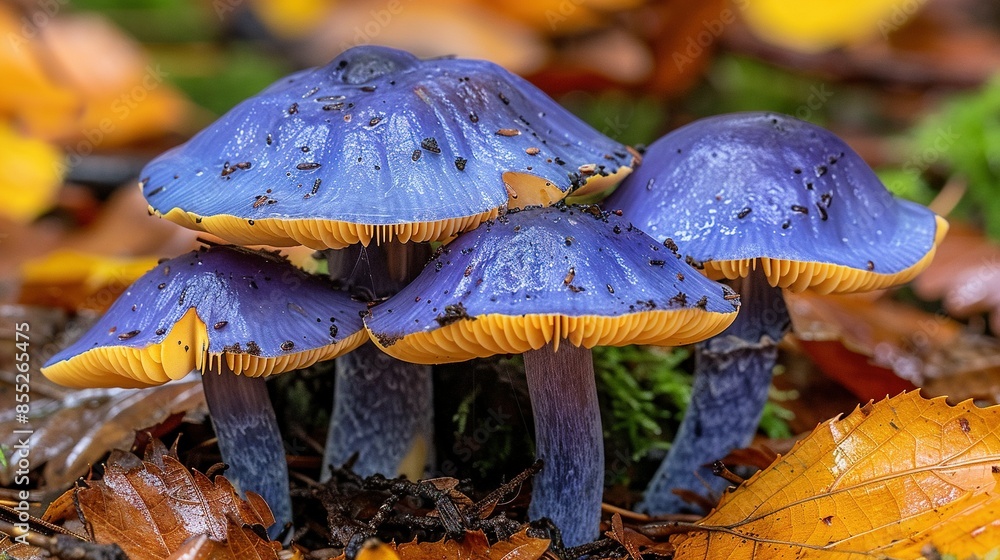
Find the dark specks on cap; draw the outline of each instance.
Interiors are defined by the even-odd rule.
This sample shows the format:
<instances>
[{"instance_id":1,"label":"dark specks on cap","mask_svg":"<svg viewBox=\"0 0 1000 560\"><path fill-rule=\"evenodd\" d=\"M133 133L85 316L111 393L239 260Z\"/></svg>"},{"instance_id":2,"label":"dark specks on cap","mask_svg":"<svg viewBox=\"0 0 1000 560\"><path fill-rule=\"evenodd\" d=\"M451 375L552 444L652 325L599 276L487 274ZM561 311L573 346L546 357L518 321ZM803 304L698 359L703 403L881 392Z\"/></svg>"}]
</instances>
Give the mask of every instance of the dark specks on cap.
<instances>
[{"instance_id":1,"label":"dark specks on cap","mask_svg":"<svg viewBox=\"0 0 1000 560\"><path fill-rule=\"evenodd\" d=\"M124 333L118 335L118 339L124 341L133 338L141 332L140 330L134 330Z\"/></svg>"},{"instance_id":2,"label":"dark specks on cap","mask_svg":"<svg viewBox=\"0 0 1000 560\"><path fill-rule=\"evenodd\" d=\"M421 142L421 146L423 149L436 154L440 154L441 150L436 139L432 137L426 137Z\"/></svg>"},{"instance_id":3,"label":"dark specks on cap","mask_svg":"<svg viewBox=\"0 0 1000 560\"><path fill-rule=\"evenodd\" d=\"M444 312L436 317L435 320L440 326L445 326L461 320L475 320L474 317L469 316L466 309L462 303L457 303L455 304L446 306Z\"/></svg>"}]
</instances>

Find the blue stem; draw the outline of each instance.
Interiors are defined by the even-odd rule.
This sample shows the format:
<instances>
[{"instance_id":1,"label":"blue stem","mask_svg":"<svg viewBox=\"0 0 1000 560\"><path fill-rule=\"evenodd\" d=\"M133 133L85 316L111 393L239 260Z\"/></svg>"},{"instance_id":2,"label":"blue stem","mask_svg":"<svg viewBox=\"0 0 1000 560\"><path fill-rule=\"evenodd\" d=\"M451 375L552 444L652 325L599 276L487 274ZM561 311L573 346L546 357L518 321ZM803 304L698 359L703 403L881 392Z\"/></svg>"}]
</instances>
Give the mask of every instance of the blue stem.
<instances>
[{"instance_id":1,"label":"blue stem","mask_svg":"<svg viewBox=\"0 0 1000 560\"><path fill-rule=\"evenodd\" d=\"M654 514L678 513L692 511L693 507L672 491L682 489L717 498L729 483L712 474L711 463L724 457L732 450L745 447L750 444L760 422L777 356L777 344L789 328L789 319L781 289L771 287L761 271L756 270L743 280L740 289L742 305L735 322L717 337L698 344L696 348L696 368L691 400L672 447L647 488L639 509Z\"/></svg>"},{"instance_id":2,"label":"blue stem","mask_svg":"<svg viewBox=\"0 0 1000 560\"><path fill-rule=\"evenodd\" d=\"M405 474L412 479L421 478L433 459L433 442L432 379L430 366L402 362L383 353L373 344L368 343L336 360L336 376L333 414L325 450L322 480L330 478L330 468L342 466L355 454L359 455L352 469L362 477L379 473L389 477Z\"/></svg>"},{"instance_id":3,"label":"blue stem","mask_svg":"<svg viewBox=\"0 0 1000 560\"><path fill-rule=\"evenodd\" d=\"M383 353L373 344L367 344L337 359L333 411L325 449L321 481L329 480L332 467L340 467L357 454L353 469L358 475L367 476L378 473L391 478L403 473L412 479L421 478L433 463L433 384L430 366L402 362ZM420 272L430 256L429 244L389 242L366 247L358 245L326 253L330 276L338 280L357 297L370 301L394 295Z\"/></svg>"},{"instance_id":4,"label":"blue stem","mask_svg":"<svg viewBox=\"0 0 1000 560\"><path fill-rule=\"evenodd\" d=\"M241 492L254 492L264 497L276 521L268 530L269 537L275 538L292 520L288 473L284 447L264 378L251 378L235 375L224 366L221 373L208 372L203 375L203 387L223 460L229 467L224 476Z\"/></svg>"},{"instance_id":5,"label":"blue stem","mask_svg":"<svg viewBox=\"0 0 1000 560\"><path fill-rule=\"evenodd\" d=\"M570 547L588 543L598 537L604 481L604 459L603 438L591 349L574 347L567 342L554 351L551 344L524 354L525 369L535 424L536 455L545 462L541 471L534 479L528 518L534 520L546 517L552 520L561 531L564 545Z\"/></svg>"}]
</instances>

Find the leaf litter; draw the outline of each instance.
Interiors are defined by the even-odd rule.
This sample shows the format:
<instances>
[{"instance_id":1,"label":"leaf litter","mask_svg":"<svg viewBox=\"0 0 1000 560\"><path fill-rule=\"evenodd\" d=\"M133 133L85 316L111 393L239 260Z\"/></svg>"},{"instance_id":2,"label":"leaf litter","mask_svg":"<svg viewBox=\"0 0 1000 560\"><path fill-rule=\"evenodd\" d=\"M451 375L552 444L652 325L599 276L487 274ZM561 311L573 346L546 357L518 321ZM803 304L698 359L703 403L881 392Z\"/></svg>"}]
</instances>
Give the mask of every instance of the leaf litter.
<instances>
[{"instance_id":1,"label":"leaf litter","mask_svg":"<svg viewBox=\"0 0 1000 560\"><path fill-rule=\"evenodd\" d=\"M850 415L821 424L787 454L725 496L715 510L696 524L664 523L645 527L646 535L668 535L676 548L675 560L718 558L810 558L831 559L918 558L928 546L965 558L985 554L1000 545L1000 493L996 492L1000 469L1000 407L977 408L969 400L952 407L942 398L927 399L915 391L859 407Z\"/></svg>"}]
</instances>

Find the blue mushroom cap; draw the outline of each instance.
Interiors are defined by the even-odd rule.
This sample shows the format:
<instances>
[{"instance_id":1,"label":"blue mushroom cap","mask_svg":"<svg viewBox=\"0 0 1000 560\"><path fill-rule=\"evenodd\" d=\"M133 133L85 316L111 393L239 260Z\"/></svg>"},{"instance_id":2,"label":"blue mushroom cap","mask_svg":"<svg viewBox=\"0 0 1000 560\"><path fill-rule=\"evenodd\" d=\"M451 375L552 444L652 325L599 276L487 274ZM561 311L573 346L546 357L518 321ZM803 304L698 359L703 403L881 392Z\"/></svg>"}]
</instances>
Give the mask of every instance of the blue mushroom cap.
<instances>
[{"instance_id":1,"label":"blue mushroom cap","mask_svg":"<svg viewBox=\"0 0 1000 560\"><path fill-rule=\"evenodd\" d=\"M368 339L360 316L367 306L334 289L328 279L307 274L275 254L234 247L220 246L193 252L163 262L135 281L83 337L51 358L43 369L43 373L60 384L85 387L112 386L132 387L153 385L179 378L194 370L209 371L221 369L223 360L234 373L250 376L264 376L304 367L351 350Z\"/></svg>"},{"instance_id":2,"label":"blue mushroom cap","mask_svg":"<svg viewBox=\"0 0 1000 560\"><path fill-rule=\"evenodd\" d=\"M489 62L451 58L420 60L406 52L383 47L359 46L346 51L325 66L299 72L279 81L239 105L184 144L159 156L143 169L141 187L152 211L188 227L211 232L237 243L302 244L319 249L388 238L419 241L443 240L495 216L507 205L550 204L576 189L588 192L608 187L630 171L637 153L593 130L528 82Z\"/></svg>"},{"instance_id":3,"label":"blue mushroom cap","mask_svg":"<svg viewBox=\"0 0 1000 560\"><path fill-rule=\"evenodd\" d=\"M739 299L729 288L710 281L685 264L678 255L630 224L629 220L593 207L562 206L518 211L462 235L441 250L416 279L394 297L373 308L365 322L375 341L388 353L400 359L422 363L441 363L505 353L519 353L565 339L575 346L642 344L683 344L703 339L722 331L735 317Z\"/></svg>"},{"instance_id":4,"label":"blue mushroom cap","mask_svg":"<svg viewBox=\"0 0 1000 560\"><path fill-rule=\"evenodd\" d=\"M653 143L645 154L645 163L605 203L605 207L624 210L638 226L657 239L670 239L691 262L702 266L712 278L745 276L758 258L772 284L796 290L811 288L820 292L870 290L905 282L928 264L948 225L924 206L892 197L866 163L845 142L823 128L783 115L767 113L740 113L702 119L674 131Z\"/></svg>"}]
</instances>

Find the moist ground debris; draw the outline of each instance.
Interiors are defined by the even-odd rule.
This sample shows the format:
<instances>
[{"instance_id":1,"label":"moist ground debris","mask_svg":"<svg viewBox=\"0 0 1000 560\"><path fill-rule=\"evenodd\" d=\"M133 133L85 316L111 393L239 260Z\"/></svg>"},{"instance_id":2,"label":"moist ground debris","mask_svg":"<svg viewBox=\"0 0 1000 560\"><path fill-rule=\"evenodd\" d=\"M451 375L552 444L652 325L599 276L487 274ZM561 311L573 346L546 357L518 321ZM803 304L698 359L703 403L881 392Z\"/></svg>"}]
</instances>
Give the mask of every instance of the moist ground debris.
<instances>
[{"instance_id":1,"label":"moist ground debris","mask_svg":"<svg viewBox=\"0 0 1000 560\"><path fill-rule=\"evenodd\" d=\"M389 479L381 475L362 478L350 469L351 462L334 471L330 480L310 491L310 497L325 510L327 524L325 537L329 546L344 550L347 559L355 558L369 538L399 544L413 542L437 542L443 539L462 540L469 531L483 531L491 544L508 539L526 527L529 536L551 540L547 556L567 560L582 558L622 558L628 554L620 543L608 538L602 538L591 543L573 548L564 547L559 529L547 519L527 523L525 507L527 495L522 487L544 466L541 460L531 466L494 490L486 492L473 488L470 481L444 477L413 482L404 478Z\"/></svg>"}]
</instances>

